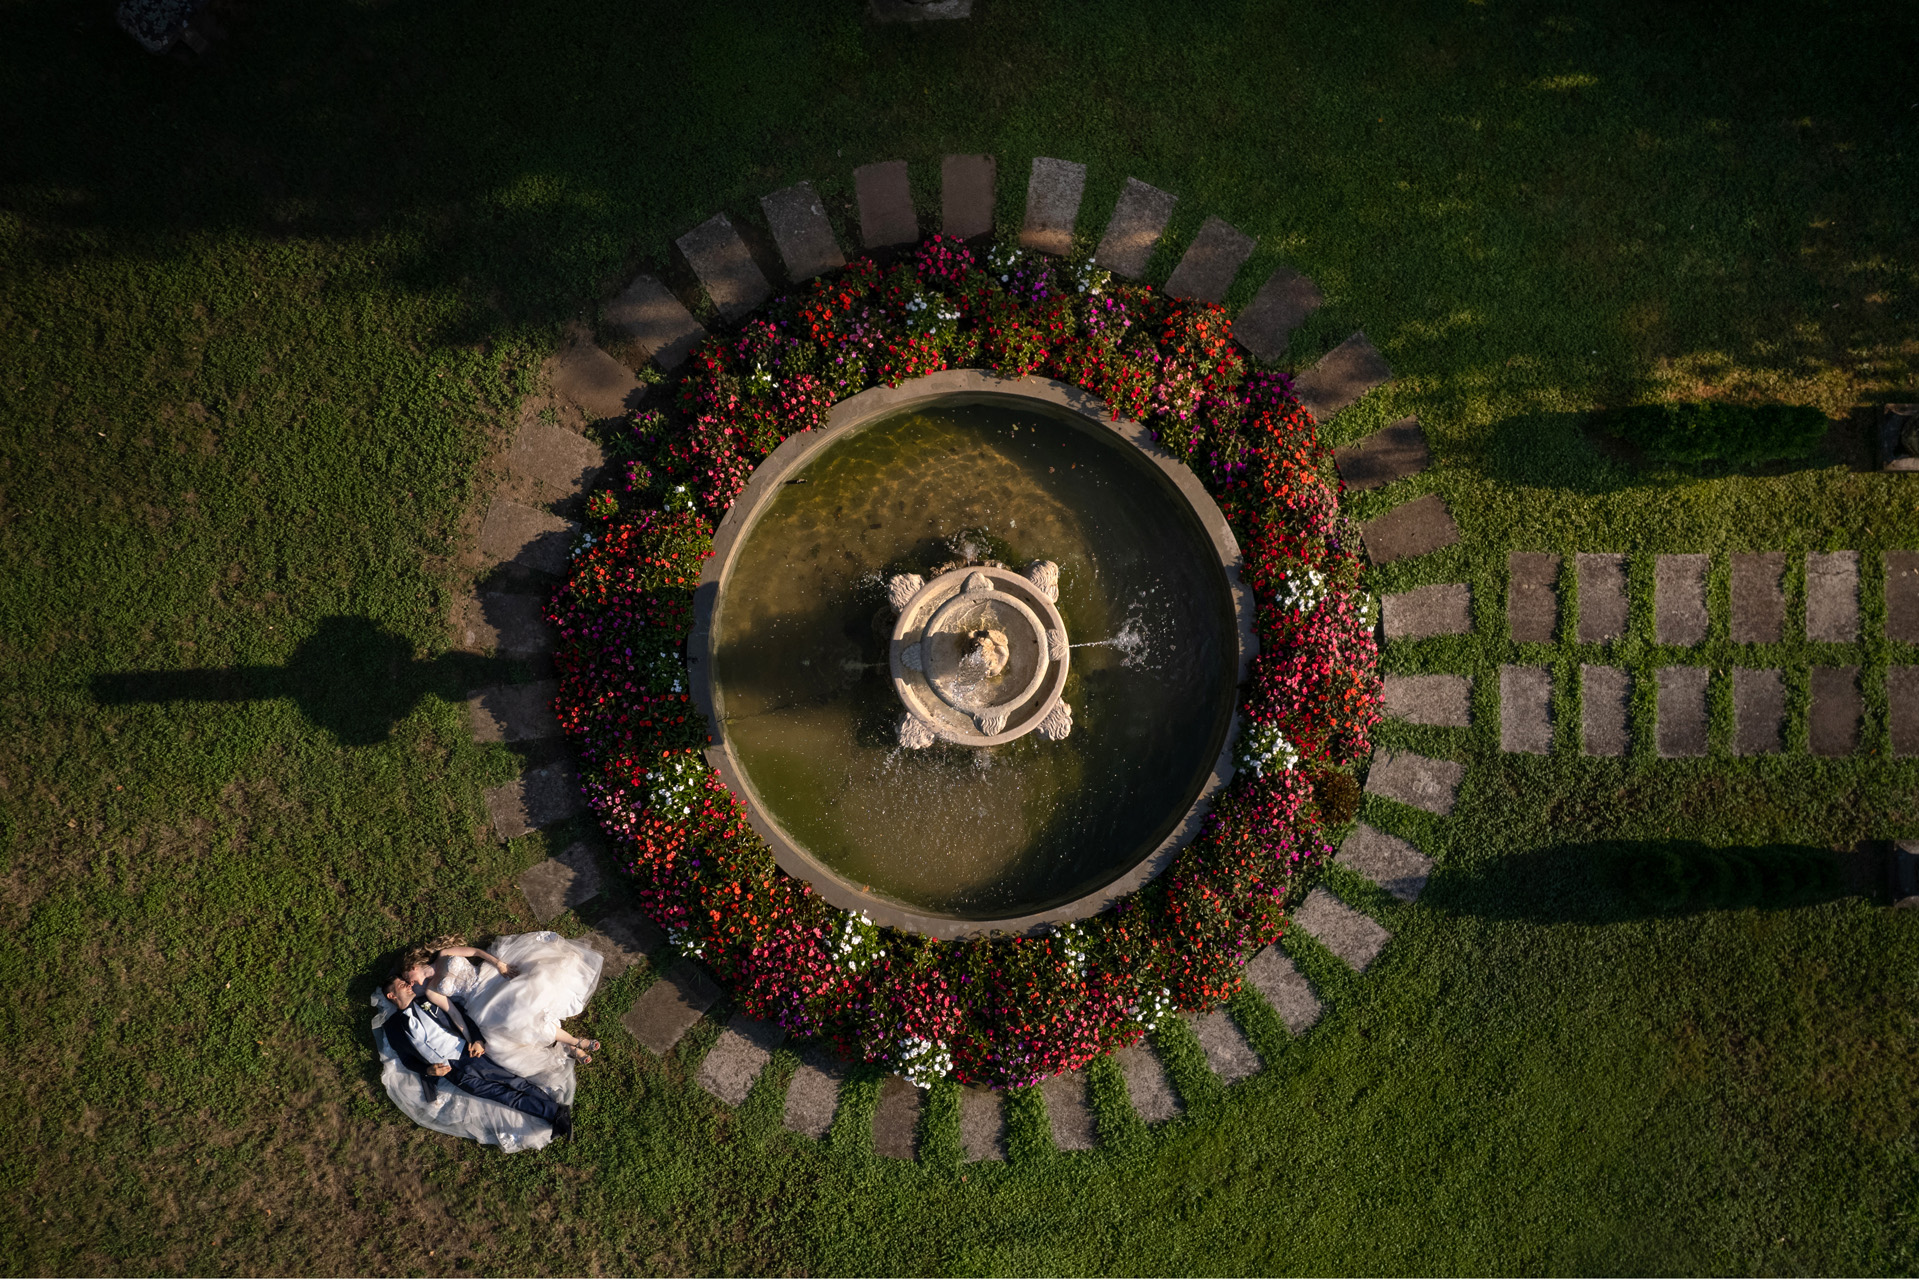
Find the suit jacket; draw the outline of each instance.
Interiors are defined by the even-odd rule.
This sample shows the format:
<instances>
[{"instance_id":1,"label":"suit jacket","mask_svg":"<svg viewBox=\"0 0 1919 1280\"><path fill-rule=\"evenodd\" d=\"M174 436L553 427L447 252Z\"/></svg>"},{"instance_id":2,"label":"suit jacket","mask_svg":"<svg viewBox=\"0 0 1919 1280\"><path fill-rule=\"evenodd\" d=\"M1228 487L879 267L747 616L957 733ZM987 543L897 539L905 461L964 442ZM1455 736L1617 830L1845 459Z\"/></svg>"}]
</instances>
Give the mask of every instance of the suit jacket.
<instances>
[{"instance_id":1,"label":"suit jacket","mask_svg":"<svg viewBox=\"0 0 1919 1280\"><path fill-rule=\"evenodd\" d=\"M418 1050L408 1031L411 1022L402 1011L388 1017L381 1029L388 1044L403 1065L423 1078L428 1099L436 1099L442 1077L431 1073L431 1065ZM477 1040L484 1044L484 1037L477 1024L470 1016L465 1019L472 1037L463 1036L451 1016L421 996L411 1006L423 1008L429 1016L465 1042Z\"/></svg>"}]
</instances>

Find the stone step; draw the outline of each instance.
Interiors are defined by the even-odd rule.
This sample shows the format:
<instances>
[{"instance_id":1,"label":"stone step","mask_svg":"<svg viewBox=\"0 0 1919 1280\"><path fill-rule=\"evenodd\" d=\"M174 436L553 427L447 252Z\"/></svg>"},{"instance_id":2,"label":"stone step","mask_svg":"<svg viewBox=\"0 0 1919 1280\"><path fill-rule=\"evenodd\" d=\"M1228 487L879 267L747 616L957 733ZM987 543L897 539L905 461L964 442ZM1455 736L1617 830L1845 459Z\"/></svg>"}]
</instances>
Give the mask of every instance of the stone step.
<instances>
[{"instance_id":1,"label":"stone step","mask_svg":"<svg viewBox=\"0 0 1919 1280\"><path fill-rule=\"evenodd\" d=\"M1003 1163L1006 1158L1006 1127L1002 1095L998 1091L978 1086L968 1086L961 1089L959 1123L963 1162L991 1161Z\"/></svg>"},{"instance_id":2,"label":"stone step","mask_svg":"<svg viewBox=\"0 0 1919 1280\"><path fill-rule=\"evenodd\" d=\"M623 341L633 344L664 370L677 368L708 333L676 296L654 277L642 274L636 277L623 292L602 310L602 323Z\"/></svg>"},{"instance_id":3,"label":"stone step","mask_svg":"<svg viewBox=\"0 0 1919 1280\"><path fill-rule=\"evenodd\" d=\"M514 839L573 817L584 810L577 778L570 765L556 762L527 771L513 781L484 792L484 800L494 828L501 841Z\"/></svg>"},{"instance_id":4,"label":"stone step","mask_svg":"<svg viewBox=\"0 0 1919 1280\"><path fill-rule=\"evenodd\" d=\"M665 1056L719 998L720 988L704 969L683 957L677 961L641 994L620 1021L640 1044L657 1056Z\"/></svg>"},{"instance_id":5,"label":"stone step","mask_svg":"<svg viewBox=\"0 0 1919 1280\"><path fill-rule=\"evenodd\" d=\"M1808 640L1829 643L1854 643L1860 638L1860 568L1858 551L1840 551L1831 553L1808 553L1806 557L1806 623Z\"/></svg>"},{"instance_id":6,"label":"stone step","mask_svg":"<svg viewBox=\"0 0 1919 1280\"><path fill-rule=\"evenodd\" d=\"M481 592L468 599L462 609L457 629L461 647L468 652L494 652L504 656L527 657L550 652L556 636L544 617L545 603L543 597L503 592Z\"/></svg>"},{"instance_id":7,"label":"stone step","mask_svg":"<svg viewBox=\"0 0 1919 1280\"><path fill-rule=\"evenodd\" d=\"M1660 645L1691 646L1702 643L1709 637L1710 625L1707 603L1707 580L1711 557L1705 554L1658 555L1655 562L1655 638Z\"/></svg>"},{"instance_id":8,"label":"stone step","mask_svg":"<svg viewBox=\"0 0 1919 1280\"><path fill-rule=\"evenodd\" d=\"M861 224L862 244L869 250L911 246L919 240L917 219L911 195L908 165L903 159L860 166L854 170L855 191Z\"/></svg>"},{"instance_id":9,"label":"stone step","mask_svg":"<svg viewBox=\"0 0 1919 1280\"><path fill-rule=\"evenodd\" d=\"M1600 757L1624 756L1629 748L1629 709L1630 677L1625 670L1612 666L1581 664L1582 746L1585 755Z\"/></svg>"},{"instance_id":10,"label":"stone step","mask_svg":"<svg viewBox=\"0 0 1919 1280\"><path fill-rule=\"evenodd\" d=\"M1909 643L1919 643L1919 551L1889 551L1884 554L1886 617L1885 632L1888 639Z\"/></svg>"},{"instance_id":11,"label":"stone step","mask_svg":"<svg viewBox=\"0 0 1919 1280\"><path fill-rule=\"evenodd\" d=\"M1085 185L1086 165L1048 157L1035 157L1031 167L1024 220L1019 241L1026 248L1062 257L1071 253L1075 224Z\"/></svg>"},{"instance_id":12,"label":"stone step","mask_svg":"<svg viewBox=\"0 0 1919 1280\"><path fill-rule=\"evenodd\" d=\"M1381 597L1383 633L1388 641L1418 639L1444 635L1461 635L1470 633L1470 586L1464 582L1432 585Z\"/></svg>"},{"instance_id":13,"label":"stone step","mask_svg":"<svg viewBox=\"0 0 1919 1280\"><path fill-rule=\"evenodd\" d=\"M1263 1067L1260 1057L1224 1007L1202 1014L1185 1013L1181 1015L1191 1028L1199 1043L1208 1066L1224 1084L1230 1085L1255 1074Z\"/></svg>"},{"instance_id":14,"label":"stone step","mask_svg":"<svg viewBox=\"0 0 1919 1280\"><path fill-rule=\"evenodd\" d=\"M703 1061L696 1075L696 1082L710 1094L731 1106L737 1106L745 1101L754 1083L770 1061L772 1053L784 1039L785 1032L776 1025L735 1014Z\"/></svg>"},{"instance_id":15,"label":"stone step","mask_svg":"<svg viewBox=\"0 0 1919 1280\"><path fill-rule=\"evenodd\" d=\"M1415 901L1423 890L1432 870L1432 861L1410 842L1362 822L1357 824L1344 841L1336 857L1338 862L1375 883L1405 903Z\"/></svg>"},{"instance_id":16,"label":"stone step","mask_svg":"<svg viewBox=\"0 0 1919 1280\"><path fill-rule=\"evenodd\" d=\"M1460 533L1443 500L1437 494L1429 494L1393 509L1362 525L1362 536L1368 554L1375 565L1383 565L1398 560L1427 553L1459 543Z\"/></svg>"},{"instance_id":17,"label":"stone step","mask_svg":"<svg viewBox=\"0 0 1919 1280\"><path fill-rule=\"evenodd\" d=\"M1467 677L1450 674L1406 675L1388 674L1383 679L1383 711L1386 716L1417 724L1447 727L1467 727L1470 723L1471 680Z\"/></svg>"},{"instance_id":18,"label":"stone step","mask_svg":"<svg viewBox=\"0 0 1919 1280\"><path fill-rule=\"evenodd\" d=\"M538 483L546 500L558 500L585 492L607 461L600 446L577 433L558 426L536 421L521 428L506 459L508 470L519 478Z\"/></svg>"},{"instance_id":19,"label":"stone step","mask_svg":"<svg viewBox=\"0 0 1919 1280\"><path fill-rule=\"evenodd\" d=\"M1706 667L1662 667L1656 671L1657 699L1655 743L1657 754L1664 759L1705 756L1707 749L1707 696L1710 672Z\"/></svg>"},{"instance_id":20,"label":"stone step","mask_svg":"<svg viewBox=\"0 0 1919 1280\"><path fill-rule=\"evenodd\" d=\"M1539 552L1513 552L1508 555L1509 584L1507 606L1509 637L1515 643L1552 643L1557 632L1558 614L1557 582L1562 558L1556 554Z\"/></svg>"},{"instance_id":21,"label":"stone step","mask_svg":"<svg viewBox=\"0 0 1919 1280\"><path fill-rule=\"evenodd\" d=\"M552 706L559 690L558 681L546 680L518 686L495 686L473 693L468 701L469 717L474 740L484 742L506 742L535 741L558 737L561 730Z\"/></svg>"},{"instance_id":22,"label":"stone step","mask_svg":"<svg viewBox=\"0 0 1919 1280\"><path fill-rule=\"evenodd\" d=\"M945 155L942 161L942 231L945 235L967 240L990 235L994 228L996 161L992 155Z\"/></svg>"},{"instance_id":23,"label":"stone step","mask_svg":"<svg viewBox=\"0 0 1919 1280\"><path fill-rule=\"evenodd\" d=\"M589 422L620 417L638 409L645 394L645 388L631 370L580 334L576 333L566 339L545 367L548 383L556 395L579 407Z\"/></svg>"},{"instance_id":24,"label":"stone step","mask_svg":"<svg viewBox=\"0 0 1919 1280\"><path fill-rule=\"evenodd\" d=\"M1287 267L1279 267L1267 280L1234 322L1234 335L1247 350L1259 360L1278 361L1287 353L1292 333L1323 304L1323 297L1311 280Z\"/></svg>"},{"instance_id":25,"label":"stone step","mask_svg":"<svg viewBox=\"0 0 1919 1280\"><path fill-rule=\"evenodd\" d=\"M823 1138L829 1131L838 1109L840 1089L850 1071L850 1064L836 1058L821 1048L815 1046L804 1053L789 1082L783 1113L783 1125L789 1130L817 1140Z\"/></svg>"},{"instance_id":26,"label":"stone step","mask_svg":"<svg viewBox=\"0 0 1919 1280\"><path fill-rule=\"evenodd\" d=\"M1279 946L1269 945L1256 954L1246 967L1246 980L1279 1016L1291 1035L1302 1035L1316 1024L1324 1009L1308 981Z\"/></svg>"},{"instance_id":27,"label":"stone step","mask_svg":"<svg viewBox=\"0 0 1919 1280\"><path fill-rule=\"evenodd\" d=\"M1322 886L1312 890L1292 918L1296 924L1357 972L1364 972L1390 941L1392 934L1372 918L1350 907Z\"/></svg>"},{"instance_id":28,"label":"stone step","mask_svg":"<svg viewBox=\"0 0 1919 1280\"><path fill-rule=\"evenodd\" d=\"M721 213L677 239L676 244L723 320L730 322L745 316L771 296L771 286L729 220Z\"/></svg>"},{"instance_id":29,"label":"stone step","mask_svg":"<svg viewBox=\"0 0 1919 1280\"><path fill-rule=\"evenodd\" d=\"M1383 749L1377 752L1369 769L1365 788L1367 792L1442 816L1449 815L1453 809L1458 788L1463 781L1465 765L1455 761L1434 759L1409 752Z\"/></svg>"},{"instance_id":30,"label":"stone step","mask_svg":"<svg viewBox=\"0 0 1919 1280\"><path fill-rule=\"evenodd\" d=\"M1553 735L1551 712L1552 679L1550 670L1542 666L1506 664L1500 667L1501 749L1506 752L1545 755L1551 752Z\"/></svg>"},{"instance_id":31,"label":"stone step","mask_svg":"<svg viewBox=\"0 0 1919 1280\"><path fill-rule=\"evenodd\" d=\"M1362 331L1354 334L1295 379L1295 391L1301 403L1319 422L1324 422L1356 401L1367 392L1389 381L1393 372L1384 357Z\"/></svg>"},{"instance_id":32,"label":"stone step","mask_svg":"<svg viewBox=\"0 0 1919 1280\"><path fill-rule=\"evenodd\" d=\"M1241 267L1256 247L1258 241L1216 217L1208 217L1167 281L1164 290L1168 296L1216 304L1222 304Z\"/></svg>"},{"instance_id":33,"label":"stone step","mask_svg":"<svg viewBox=\"0 0 1919 1280\"><path fill-rule=\"evenodd\" d=\"M1863 710L1858 666L1813 666L1810 672L1810 749L1814 755L1830 757L1851 755L1859 746Z\"/></svg>"},{"instance_id":34,"label":"stone step","mask_svg":"<svg viewBox=\"0 0 1919 1280\"><path fill-rule=\"evenodd\" d=\"M601 891L602 879L598 861L592 849L583 842L576 841L560 853L523 872L517 882L536 920L544 923L595 898Z\"/></svg>"},{"instance_id":35,"label":"stone step","mask_svg":"<svg viewBox=\"0 0 1919 1280\"><path fill-rule=\"evenodd\" d=\"M1890 736L1892 755L1904 757L1919 756L1919 665L1894 665L1889 667L1887 681Z\"/></svg>"},{"instance_id":36,"label":"stone step","mask_svg":"<svg viewBox=\"0 0 1919 1280\"><path fill-rule=\"evenodd\" d=\"M881 1157L911 1161L916 1158L918 1143L918 1125L925 1091L899 1075L889 1075L882 1080L873 1122L873 1150Z\"/></svg>"},{"instance_id":37,"label":"stone step","mask_svg":"<svg viewBox=\"0 0 1919 1280\"><path fill-rule=\"evenodd\" d=\"M1625 637L1628 620L1628 604L1626 590L1626 556L1615 553L1578 553L1575 558L1579 611L1577 638L1581 644L1605 643Z\"/></svg>"},{"instance_id":38,"label":"stone step","mask_svg":"<svg viewBox=\"0 0 1919 1280\"><path fill-rule=\"evenodd\" d=\"M1183 1105L1159 1055L1147 1040L1115 1051L1114 1058L1122 1073L1133 1109L1143 1122L1152 1124L1175 1118L1183 1112Z\"/></svg>"},{"instance_id":39,"label":"stone step","mask_svg":"<svg viewBox=\"0 0 1919 1280\"><path fill-rule=\"evenodd\" d=\"M1094 255L1094 260L1101 266L1126 279L1138 279L1148 268L1155 248L1171 216L1177 197L1129 177L1117 201L1113 215Z\"/></svg>"},{"instance_id":40,"label":"stone step","mask_svg":"<svg viewBox=\"0 0 1919 1280\"><path fill-rule=\"evenodd\" d=\"M488 558L555 576L564 575L569 562L571 550L579 531L579 524L534 507L504 498L496 498L485 516L479 536L479 550Z\"/></svg>"},{"instance_id":41,"label":"stone step","mask_svg":"<svg viewBox=\"0 0 1919 1280\"><path fill-rule=\"evenodd\" d=\"M1348 490L1367 491L1419 473L1430 465L1431 455L1422 429L1416 417L1406 417L1350 445L1335 451L1335 462Z\"/></svg>"},{"instance_id":42,"label":"stone step","mask_svg":"<svg viewBox=\"0 0 1919 1280\"><path fill-rule=\"evenodd\" d=\"M1786 558L1783 552L1736 553L1731 556L1731 614L1729 636L1733 643L1775 644L1783 640L1785 609L1782 579Z\"/></svg>"},{"instance_id":43,"label":"stone step","mask_svg":"<svg viewBox=\"0 0 1919 1280\"><path fill-rule=\"evenodd\" d=\"M1039 1085L1048 1117L1051 1136L1055 1146L1062 1151L1081 1151L1093 1149L1097 1144L1097 1127L1095 1114L1090 1104L1087 1078L1083 1070L1054 1075Z\"/></svg>"},{"instance_id":44,"label":"stone step","mask_svg":"<svg viewBox=\"0 0 1919 1280\"><path fill-rule=\"evenodd\" d=\"M802 182L761 197L760 203L790 280L798 283L844 266L845 260L819 198L810 183Z\"/></svg>"},{"instance_id":45,"label":"stone step","mask_svg":"<svg viewBox=\"0 0 1919 1280\"><path fill-rule=\"evenodd\" d=\"M1733 753L1743 756L1780 753L1783 749L1783 734L1786 709L1786 693L1782 670L1735 668L1733 672L1733 700L1735 716Z\"/></svg>"},{"instance_id":46,"label":"stone step","mask_svg":"<svg viewBox=\"0 0 1919 1280\"><path fill-rule=\"evenodd\" d=\"M598 951L603 960L602 979L609 981L619 978L663 944L665 937L653 922L637 911L621 911L599 921L593 930L577 939Z\"/></svg>"}]
</instances>

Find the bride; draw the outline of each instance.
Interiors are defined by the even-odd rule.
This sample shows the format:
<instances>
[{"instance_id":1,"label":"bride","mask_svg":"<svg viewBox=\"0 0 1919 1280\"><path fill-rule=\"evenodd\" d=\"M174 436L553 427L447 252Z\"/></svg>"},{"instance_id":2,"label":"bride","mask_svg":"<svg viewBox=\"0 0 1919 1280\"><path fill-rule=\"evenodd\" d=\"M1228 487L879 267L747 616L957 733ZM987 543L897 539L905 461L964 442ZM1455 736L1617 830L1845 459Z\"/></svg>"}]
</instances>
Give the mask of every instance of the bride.
<instances>
[{"instance_id":1,"label":"bride","mask_svg":"<svg viewBox=\"0 0 1919 1280\"><path fill-rule=\"evenodd\" d=\"M566 1033L561 1021L580 1013L597 986L604 959L588 945L542 931L497 938L493 954L448 936L408 952L401 961L402 976L417 988L431 989L458 1003L484 1036L487 1054L502 1066L542 1087L560 1103L571 1105L576 1089L575 1062L588 1063L601 1044ZM500 1146L505 1151L543 1148L553 1137L549 1123L442 1083L437 1098L429 1100L423 1080L399 1062L382 1036L376 1035L381 1055L381 1079L390 1097L412 1120L433 1130ZM396 1011L382 992L373 993L376 1030Z\"/></svg>"}]
</instances>

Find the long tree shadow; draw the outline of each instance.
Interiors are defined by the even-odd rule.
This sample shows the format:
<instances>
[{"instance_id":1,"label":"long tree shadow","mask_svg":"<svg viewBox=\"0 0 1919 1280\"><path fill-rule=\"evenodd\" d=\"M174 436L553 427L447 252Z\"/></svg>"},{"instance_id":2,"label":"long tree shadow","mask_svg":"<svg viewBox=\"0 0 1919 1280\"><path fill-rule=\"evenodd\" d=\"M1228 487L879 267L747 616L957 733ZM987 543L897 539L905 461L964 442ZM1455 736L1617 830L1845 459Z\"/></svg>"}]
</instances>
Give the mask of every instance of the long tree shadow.
<instances>
[{"instance_id":1,"label":"long tree shadow","mask_svg":"<svg viewBox=\"0 0 1919 1280\"><path fill-rule=\"evenodd\" d=\"M247 666L193 670L128 671L98 675L91 682L92 696L103 705L291 699L310 722L330 732L341 745L366 746L387 740L395 724L410 714L423 698L432 694L451 701L463 700L471 690L511 679L515 663L466 653L446 653L430 660L415 659L412 643L364 617L336 616L323 619L283 666Z\"/></svg>"}]
</instances>

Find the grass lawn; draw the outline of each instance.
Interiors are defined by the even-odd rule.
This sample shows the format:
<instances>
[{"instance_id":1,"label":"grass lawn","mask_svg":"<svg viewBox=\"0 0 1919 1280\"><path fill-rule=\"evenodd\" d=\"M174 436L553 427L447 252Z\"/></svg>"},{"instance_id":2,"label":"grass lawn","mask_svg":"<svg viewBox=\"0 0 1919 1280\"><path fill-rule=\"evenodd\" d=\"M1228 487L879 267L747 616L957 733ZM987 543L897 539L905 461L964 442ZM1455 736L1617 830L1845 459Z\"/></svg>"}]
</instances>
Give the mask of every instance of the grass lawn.
<instances>
[{"instance_id":1,"label":"grass lawn","mask_svg":"<svg viewBox=\"0 0 1919 1280\"><path fill-rule=\"evenodd\" d=\"M1919 833L1919 760L1890 761L1881 671L1919 653L1883 639L1878 553L1919 546L1919 478L1865 473L1860 406L1919 396L1919 93L1919 15L1908 6L1617 3L1079 4L979 0L969 23L875 28L852 0L694 6L626 2L257 6L218 65L196 71L147 58L94 6L6 0L0 216L0 1016L12 1082L0 1096L0 1264L13 1272L686 1271L823 1272L1908 1272L1919 1268L1919 917L1848 896L1803 909L1645 916L1615 892L1592 846L1608 838L1831 844ZM1095 238L1129 174L1181 196L1155 280L1212 213L1261 238L1231 306L1283 261L1314 277L1328 303L1295 339L1294 364L1365 328L1400 376L1330 426L1336 442L1417 412L1437 457L1428 473L1352 503L1362 517L1429 489L1445 495L1465 535L1459 547L1379 573L1379 587L1471 581L1476 633L1387 650L1386 668L1472 674L1475 728L1385 727L1382 741L1470 762L1458 810L1444 822L1372 799L1362 817L1421 842L1440 867L1424 898L1405 907L1334 869L1334 884L1397 934L1363 979L1303 938L1287 943L1329 1006L1321 1025L1295 1041L1253 996L1237 1003L1268 1069L1224 1093L1181 1027L1163 1041L1189 1115L1150 1132L1129 1117L1111 1064L1095 1068L1104 1146L1087 1156L1052 1152L1036 1095L1014 1095L1010 1163L959 1166L950 1085L933 1092L922 1163L878 1161L859 1131L878 1086L864 1079L823 1145L779 1128L778 1069L733 1113L690 1083L713 1024L656 1062L617 1023L651 969L611 982L585 1020L608 1048L584 1078L577 1144L514 1157L413 1129L380 1093L366 1027L373 976L395 948L439 931L521 931L515 876L572 833L492 844L480 792L514 773L512 753L469 740L448 617L497 454L559 333L643 266L675 276L670 241L717 210L759 227L758 195L809 178L853 246L852 167L905 157L930 231L942 152L997 154L1002 224L1017 224L1032 155L1088 164L1081 232ZM1567 691L1588 649L1506 643L1502 577L1509 549L1630 553L1634 633L1607 658L1642 672L1674 658L1651 639L1651 555L1709 550L1721 601L1729 551L1860 549L1867 638L1857 646L1781 645L1756 656L1790 671L1841 659L1867 669L1866 744L1852 759L1730 757L1726 674L1714 677L1714 754L1692 761L1579 759L1498 752L1498 664L1546 662ZM1707 479L1633 469L1582 430L1584 411L1653 394L1815 403L1840 424L1817 463ZM210 670L190 700L102 704L95 678L140 670ZM1721 672L1754 656L1727 643L1721 629L1694 657Z\"/></svg>"}]
</instances>

